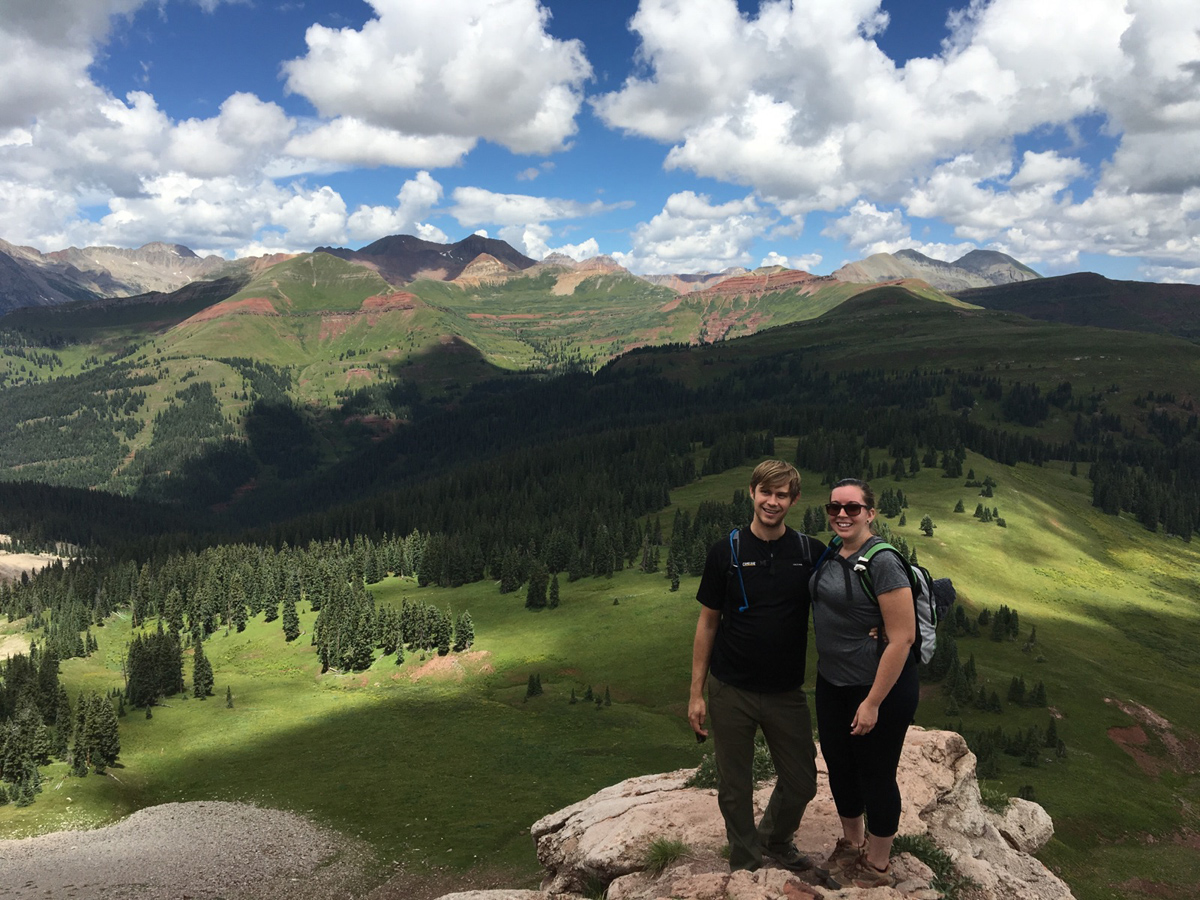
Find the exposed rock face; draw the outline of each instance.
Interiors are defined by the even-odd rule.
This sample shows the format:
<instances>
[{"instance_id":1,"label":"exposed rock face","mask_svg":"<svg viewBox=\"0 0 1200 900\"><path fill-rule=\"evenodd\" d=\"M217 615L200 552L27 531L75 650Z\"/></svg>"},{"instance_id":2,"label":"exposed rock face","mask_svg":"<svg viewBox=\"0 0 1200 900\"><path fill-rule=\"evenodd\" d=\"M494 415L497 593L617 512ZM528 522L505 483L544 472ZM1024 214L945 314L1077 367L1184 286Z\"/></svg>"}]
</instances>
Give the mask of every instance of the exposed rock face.
<instances>
[{"instance_id":1,"label":"exposed rock face","mask_svg":"<svg viewBox=\"0 0 1200 900\"><path fill-rule=\"evenodd\" d=\"M947 292L1018 282L1040 278L1038 274L1012 257L999 252L978 250L972 251L952 263L931 258L912 250L902 250L894 254L880 253L842 267L833 273L832 277L844 282L869 284L913 278L922 280L934 287Z\"/></svg>"},{"instance_id":2,"label":"exposed rock face","mask_svg":"<svg viewBox=\"0 0 1200 900\"><path fill-rule=\"evenodd\" d=\"M0 240L0 311L27 306L55 305L77 300L94 301L102 298L129 297L152 292L171 292L197 280L210 280L245 268L245 264L231 262L216 256L202 258L179 244L151 243L137 249L109 247L70 248L43 254L32 248L15 246Z\"/></svg>"},{"instance_id":3,"label":"exposed rock face","mask_svg":"<svg viewBox=\"0 0 1200 900\"><path fill-rule=\"evenodd\" d=\"M465 285L475 285L504 280L514 271L514 268L485 252L472 259L458 276L452 279L454 283Z\"/></svg>"},{"instance_id":4,"label":"exposed rock face","mask_svg":"<svg viewBox=\"0 0 1200 900\"><path fill-rule=\"evenodd\" d=\"M973 272L987 279L990 284L997 285L1032 280L1040 277L1036 272L1010 256L996 251L973 250L954 262L957 268Z\"/></svg>"},{"instance_id":5,"label":"exposed rock face","mask_svg":"<svg viewBox=\"0 0 1200 900\"><path fill-rule=\"evenodd\" d=\"M567 296L573 294L578 286L589 278L611 275L633 277L630 273L610 256L601 255L579 261L558 252L550 254L535 266L527 270L525 274L536 276L546 272L554 273L556 280L551 292L558 296Z\"/></svg>"},{"instance_id":6,"label":"exposed rock face","mask_svg":"<svg viewBox=\"0 0 1200 900\"><path fill-rule=\"evenodd\" d=\"M729 277L702 290L703 295L735 297L740 296L761 296L765 294L792 289L796 289L803 293L812 293L835 282L830 276L815 276L803 271L776 267L771 267L750 273Z\"/></svg>"},{"instance_id":7,"label":"exposed rock face","mask_svg":"<svg viewBox=\"0 0 1200 900\"><path fill-rule=\"evenodd\" d=\"M705 290L729 279L750 274L748 270L742 267L732 267L717 273L702 272L698 273L684 273L656 275L652 274L637 276L651 283L668 288L682 294Z\"/></svg>"},{"instance_id":8,"label":"exposed rock face","mask_svg":"<svg viewBox=\"0 0 1200 900\"><path fill-rule=\"evenodd\" d=\"M794 874L771 863L756 872L730 873L720 854L726 841L714 791L683 787L692 770L631 778L539 820L531 829L546 876L540 892L476 892L452 895L442 900L544 900L579 897L607 884L606 900L804 900L809 897L848 900L937 900L931 869L909 854L899 854L892 863L900 883L895 888L833 890L813 873ZM958 733L911 729L900 764L899 781L905 804L899 833L927 836L951 858L959 872L977 882L976 900L1073 900L1069 888L1032 855L1054 832L1048 816L1038 805L1014 799L1002 817L982 806L975 774L975 759ZM821 860L828 856L840 831L823 764L819 758L818 793L795 836L799 848ZM647 871L646 852L659 838L682 843L688 850L660 873ZM761 812L773 786L765 783L754 799Z\"/></svg>"}]
</instances>

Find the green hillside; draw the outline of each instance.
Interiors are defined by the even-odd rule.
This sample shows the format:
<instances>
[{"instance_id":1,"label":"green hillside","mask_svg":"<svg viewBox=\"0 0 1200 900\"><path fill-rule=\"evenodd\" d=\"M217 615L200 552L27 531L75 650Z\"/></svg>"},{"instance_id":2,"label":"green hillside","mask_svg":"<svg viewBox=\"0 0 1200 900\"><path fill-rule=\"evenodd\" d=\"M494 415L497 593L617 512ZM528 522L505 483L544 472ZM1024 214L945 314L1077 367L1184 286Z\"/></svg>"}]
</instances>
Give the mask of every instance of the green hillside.
<instances>
[{"instance_id":1,"label":"green hillside","mask_svg":"<svg viewBox=\"0 0 1200 900\"><path fill-rule=\"evenodd\" d=\"M1055 817L1059 836L1044 854L1083 898L1183 896L1200 873L1185 843L1197 828L1193 729L1197 560L1191 538L1200 524L1200 347L1179 338L1052 324L922 297L898 285L840 294L665 295L610 274L579 280L569 297L551 272L470 287L420 281L407 292L380 291L370 272L330 260L296 259L184 321L120 346L86 342L86 328L54 340L30 327L5 333L0 411L0 531L35 549L64 539L87 549L78 563L0 593L8 634L59 654L67 696L122 687L122 667L134 632L180 631L187 685L197 639L217 672L214 698L182 701L172 688L147 720L139 707L123 720L119 779L71 777L56 753L33 805L0 807L0 823L16 835L112 818L169 799L240 798L312 812L410 866L468 868L486 854L525 879L535 873L526 827L542 814L625 776L697 762L682 716L698 569L706 546L742 517L748 465L769 454L796 460L807 491L793 524L818 529L822 484L835 475L862 475L908 501L888 522L933 571L954 577L964 603L956 646L971 694L929 682L919 721L961 729L980 753L990 790L1036 797ZM389 617L408 600L476 620L475 656L408 645L403 666L384 658ZM647 329L735 328L770 322L745 338L639 347L594 368ZM340 286L343 308L302 309L315 275ZM275 615L295 601L304 635L287 644ZM1008 700L1017 683L1045 693L1045 706ZM1007 607L1020 626L991 640L992 625ZM538 599L552 577L562 591L558 609ZM7 691L0 717L15 714L19 690ZM1065 755L1042 744L1053 721ZM612 705L568 702L590 689ZM937 527L928 539L915 526L928 514ZM544 693L525 697L533 675Z\"/></svg>"},{"instance_id":2,"label":"green hillside","mask_svg":"<svg viewBox=\"0 0 1200 900\"><path fill-rule=\"evenodd\" d=\"M866 288L834 282L811 295L795 289L746 296L708 292L682 296L622 273L575 278L569 270L546 270L473 286L422 280L399 292L370 269L322 252L293 258L241 279L191 286L169 297L136 298L107 306L25 311L5 319L0 338L0 393L8 409L0 435L0 479L25 479L157 496L162 475L176 471L204 451L246 454L245 441L259 402L291 404L323 438L322 466L343 455L356 436L343 434L347 417L384 433L414 413L413 401L436 405L455 404L476 384L489 379L575 370L593 370L633 348L730 338L820 317ZM209 382L219 415L230 426L178 440L160 424L185 406L180 399L196 381ZM239 470L262 479L261 460L247 459ZM959 302L927 289L927 297L952 306ZM90 411L105 403L113 408L98 420ZM230 481L218 486L228 493L244 482Z\"/></svg>"},{"instance_id":3,"label":"green hillside","mask_svg":"<svg viewBox=\"0 0 1200 900\"><path fill-rule=\"evenodd\" d=\"M684 719L696 579L687 575L674 593L664 577L626 569L608 578L563 579L561 607L532 612L524 608L524 591L501 595L490 581L447 590L391 577L371 587L381 604L395 607L404 598L472 614L477 641L471 653L379 659L364 673L322 674L308 636L316 617L302 610L303 637L287 645L276 622L253 618L244 632L216 631L204 646L216 672L215 696L204 702L170 697L147 721L138 709L121 721L122 750L117 778L71 778L61 762L45 769L47 788L32 807L0 807L0 828L12 836L112 820L149 804L194 799L244 800L297 810L371 842L382 860L401 859L407 866L469 868L483 861L531 884L537 871L527 825L544 814L623 777L695 764L700 756ZM982 682L1003 695L1012 677L1045 684L1050 708L1026 709L1006 702L1003 715L965 709L948 724L970 729L1045 727L1052 713L1068 754L1060 760L1049 750L1035 769L1005 755L988 791L1032 792L1055 819L1057 835L1043 855L1082 898L1183 897L1200 874L1193 857L1173 840L1197 826L1189 807L1199 785L1171 753L1170 737L1189 742L1199 690L1189 674L1200 661L1190 635L1200 614L1195 591L1200 554L1192 545L1150 534L1134 522L1103 515L1089 504L1086 480L1059 467L1003 466L969 453L965 461L979 479L991 476L1005 529L951 511L959 498L970 508L979 492L929 469L898 484L908 497L907 526L890 525L919 551L922 563L954 580L969 615L1009 605L1022 616L1019 641L959 638L959 653L975 657ZM69 694L118 687L131 624L125 611L96 630L100 651L62 666ZM1171 724L1140 748L1157 769L1148 772L1109 736L1109 730L1140 724L1111 701L1142 705ZM709 501L725 502L748 478L749 467L738 467L675 491L664 520ZM936 728L947 724L946 700L935 685L924 693L917 721ZM801 507L824 497L815 473L805 472ZM612 697L611 707L569 702L589 690ZM914 525L926 513L937 522L935 538L924 538ZM539 675L544 694L526 699L529 675ZM1155 887L1145 895L1120 886L1137 878ZM774 451L790 458L795 441L779 440ZM1034 648L1023 648L1030 630L1037 630ZM235 706L225 708L225 688L231 688Z\"/></svg>"}]
</instances>

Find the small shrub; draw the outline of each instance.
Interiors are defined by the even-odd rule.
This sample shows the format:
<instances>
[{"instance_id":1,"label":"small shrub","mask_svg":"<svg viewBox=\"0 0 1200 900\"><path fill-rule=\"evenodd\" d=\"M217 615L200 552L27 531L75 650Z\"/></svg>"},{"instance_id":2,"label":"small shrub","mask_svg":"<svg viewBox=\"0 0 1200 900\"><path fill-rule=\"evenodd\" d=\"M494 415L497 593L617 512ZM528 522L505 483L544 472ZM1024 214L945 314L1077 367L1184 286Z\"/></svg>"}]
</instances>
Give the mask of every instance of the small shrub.
<instances>
[{"instance_id":1,"label":"small shrub","mask_svg":"<svg viewBox=\"0 0 1200 900\"><path fill-rule=\"evenodd\" d=\"M956 900L967 895L967 891L977 886L972 880L961 875L955 869L949 856L926 834L918 835L898 835L893 844L892 855L904 852L910 853L930 868L935 873L930 886L940 892L944 900Z\"/></svg>"},{"instance_id":2,"label":"small shrub","mask_svg":"<svg viewBox=\"0 0 1200 900\"><path fill-rule=\"evenodd\" d=\"M981 799L984 805L994 812L1002 814L1008 806L1009 796L1002 789L980 782L979 786L981 795Z\"/></svg>"},{"instance_id":3,"label":"small shrub","mask_svg":"<svg viewBox=\"0 0 1200 900\"><path fill-rule=\"evenodd\" d=\"M774 776L775 770L764 737L759 733L755 739L755 747L753 761L752 773L755 785ZM697 770L685 783L685 787L710 788L716 789L717 785L717 777L715 759L712 754L705 754L702 758Z\"/></svg>"},{"instance_id":4,"label":"small shrub","mask_svg":"<svg viewBox=\"0 0 1200 900\"><path fill-rule=\"evenodd\" d=\"M661 837L653 840L647 849L643 860L645 870L655 875L659 875L671 865L680 859L690 854L691 848L682 841Z\"/></svg>"}]
</instances>

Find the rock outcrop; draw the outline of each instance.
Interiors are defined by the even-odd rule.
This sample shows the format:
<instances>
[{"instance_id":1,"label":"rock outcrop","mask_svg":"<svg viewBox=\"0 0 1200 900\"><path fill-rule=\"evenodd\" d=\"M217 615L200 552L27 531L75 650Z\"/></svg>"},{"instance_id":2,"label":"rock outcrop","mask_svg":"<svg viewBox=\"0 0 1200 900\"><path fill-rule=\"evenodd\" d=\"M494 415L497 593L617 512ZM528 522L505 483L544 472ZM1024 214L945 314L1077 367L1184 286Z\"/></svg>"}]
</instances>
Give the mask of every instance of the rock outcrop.
<instances>
[{"instance_id":1,"label":"rock outcrop","mask_svg":"<svg viewBox=\"0 0 1200 900\"><path fill-rule=\"evenodd\" d=\"M895 254L879 253L846 265L832 273L832 277L843 282L868 284L909 279L919 279L940 290L951 292L1003 284L1017 283L1041 278L1036 272L1010 256L994 251L974 250L952 263L931 258L913 250L901 250Z\"/></svg>"},{"instance_id":2,"label":"rock outcrop","mask_svg":"<svg viewBox=\"0 0 1200 900\"><path fill-rule=\"evenodd\" d=\"M756 872L730 873L721 853L725 839L714 790L684 787L692 770L631 778L545 817L531 827L545 875L541 891L479 891L449 895L441 900L570 900L592 895L606 885L606 900L804 900L811 897L850 900L935 900L940 896L933 870L909 853L900 853L892 862L900 881L896 888L833 890L812 873L798 875L769 864ZM1002 815L983 807L975 775L975 758L958 733L911 729L900 764L899 779L905 802L899 833L924 837L949 858L957 876L972 880L971 900L1074 900L1069 888L1032 855L1054 834L1050 818L1038 804L1014 799ZM801 849L823 860L830 852L840 831L822 760L818 760L818 792L795 838ZM658 872L649 867L646 855L654 842L672 842L674 859ZM760 811L769 795L771 783L761 785L755 799Z\"/></svg>"}]
</instances>

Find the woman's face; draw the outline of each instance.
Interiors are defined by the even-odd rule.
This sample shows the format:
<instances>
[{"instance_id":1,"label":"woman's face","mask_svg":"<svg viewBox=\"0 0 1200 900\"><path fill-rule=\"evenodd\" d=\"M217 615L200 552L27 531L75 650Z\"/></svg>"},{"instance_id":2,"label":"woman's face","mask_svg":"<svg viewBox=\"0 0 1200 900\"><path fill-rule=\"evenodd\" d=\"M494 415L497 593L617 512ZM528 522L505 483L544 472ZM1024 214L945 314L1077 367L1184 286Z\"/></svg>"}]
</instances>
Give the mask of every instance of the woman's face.
<instances>
[{"instance_id":1,"label":"woman's face","mask_svg":"<svg viewBox=\"0 0 1200 900\"><path fill-rule=\"evenodd\" d=\"M857 485L846 485L835 489L831 492L830 504L839 507L836 511L831 512L827 509L830 526L834 533L840 536L843 542L852 545L865 540L870 534L870 526L875 517L875 510L866 508L863 492Z\"/></svg>"}]
</instances>

